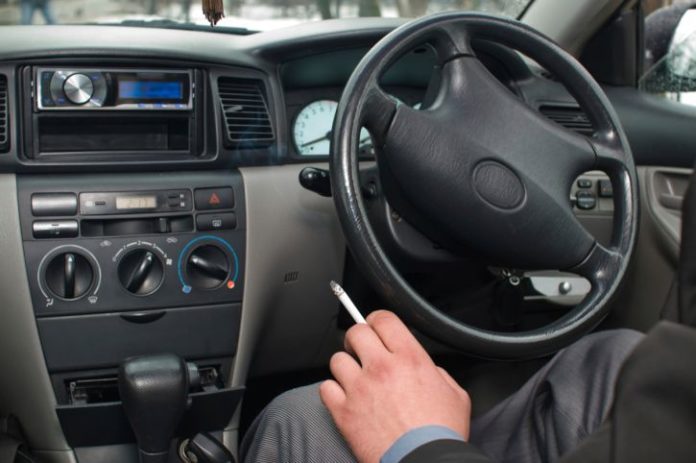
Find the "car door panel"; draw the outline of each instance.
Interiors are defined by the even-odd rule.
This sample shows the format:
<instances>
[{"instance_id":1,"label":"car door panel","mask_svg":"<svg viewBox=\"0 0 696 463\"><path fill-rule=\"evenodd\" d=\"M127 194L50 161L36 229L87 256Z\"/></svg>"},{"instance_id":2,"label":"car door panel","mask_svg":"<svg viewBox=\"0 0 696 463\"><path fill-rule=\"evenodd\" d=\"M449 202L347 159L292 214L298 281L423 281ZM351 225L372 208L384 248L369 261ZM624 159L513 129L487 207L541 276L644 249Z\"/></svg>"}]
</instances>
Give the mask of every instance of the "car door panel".
<instances>
[{"instance_id":1,"label":"car door panel","mask_svg":"<svg viewBox=\"0 0 696 463\"><path fill-rule=\"evenodd\" d=\"M640 228L630 272L627 276L621 294L616 298L614 310L605 323L605 327L628 327L644 331L650 328L657 322L668 299L678 262L681 227L681 205L696 154L696 139L693 135L696 118L696 108L665 99L658 95L648 94L635 88L606 86L605 90L620 117L631 146L638 170L641 194Z\"/></svg>"}]
</instances>

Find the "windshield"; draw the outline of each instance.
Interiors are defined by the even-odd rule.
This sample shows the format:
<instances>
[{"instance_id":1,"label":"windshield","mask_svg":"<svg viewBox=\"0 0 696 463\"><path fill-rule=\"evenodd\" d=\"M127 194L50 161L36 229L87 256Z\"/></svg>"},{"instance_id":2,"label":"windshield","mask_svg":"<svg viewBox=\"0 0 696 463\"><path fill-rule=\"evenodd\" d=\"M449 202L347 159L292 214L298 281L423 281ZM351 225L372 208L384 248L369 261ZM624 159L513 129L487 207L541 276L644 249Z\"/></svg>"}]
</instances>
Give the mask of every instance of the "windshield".
<instances>
[{"instance_id":1,"label":"windshield","mask_svg":"<svg viewBox=\"0 0 696 463\"><path fill-rule=\"evenodd\" d=\"M289 26L304 22L324 19L358 17L417 17L430 13L449 10L471 10L502 14L517 18L532 0L224 0L225 17L218 23L222 31L229 28L259 31ZM201 1L185 0L0 0L0 24L10 25L17 24L124 24L158 27L209 26L202 10Z\"/></svg>"}]
</instances>

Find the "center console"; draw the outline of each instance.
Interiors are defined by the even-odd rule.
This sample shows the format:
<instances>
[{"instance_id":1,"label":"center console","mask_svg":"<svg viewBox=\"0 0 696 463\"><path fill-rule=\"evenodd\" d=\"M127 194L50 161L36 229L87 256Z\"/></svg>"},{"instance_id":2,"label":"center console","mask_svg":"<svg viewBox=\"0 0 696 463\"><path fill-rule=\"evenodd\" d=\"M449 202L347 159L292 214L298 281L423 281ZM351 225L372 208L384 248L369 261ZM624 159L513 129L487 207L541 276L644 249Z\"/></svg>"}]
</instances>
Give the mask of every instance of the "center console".
<instances>
[{"instance_id":1,"label":"center console","mask_svg":"<svg viewBox=\"0 0 696 463\"><path fill-rule=\"evenodd\" d=\"M123 364L152 366L151 374L175 369L159 368L150 359L179 358L197 378L186 390L186 408L172 436L175 443L190 438L189 450L217 448L207 433L228 428L244 389L228 387L239 341L245 278L247 219L242 175L234 168L268 162L281 145L276 133L278 88L261 69L163 57L114 55L97 53L77 56L51 56L0 65L0 93L6 88L7 142L0 147L0 172L12 172L10 205L18 207L24 269L16 255L9 271L26 273L28 285L17 289L24 306L32 305L28 321L32 336L36 333L47 369L55 398L46 395L46 382L41 383L42 409L50 418L41 422L52 434L35 448L65 447L64 437L80 463L115 461L127 463L138 460L136 437L123 408ZM31 407L23 407L23 422L32 422ZM129 409L141 416L148 404ZM54 427L53 404L61 429ZM34 336L28 347L37 348Z\"/></svg>"},{"instance_id":2,"label":"center console","mask_svg":"<svg viewBox=\"0 0 696 463\"><path fill-rule=\"evenodd\" d=\"M28 279L41 343L58 403L58 415L69 444L75 448L135 442L119 404L117 366L129 357L164 353L175 354L199 367L201 384L182 423L182 434L224 429L241 396L241 391L224 388L237 347L244 282L246 225L244 193L241 175L237 172L181 172L164 174L43 175L20 176L17 180L20 220Z\"/></svg>"}]
</instances>

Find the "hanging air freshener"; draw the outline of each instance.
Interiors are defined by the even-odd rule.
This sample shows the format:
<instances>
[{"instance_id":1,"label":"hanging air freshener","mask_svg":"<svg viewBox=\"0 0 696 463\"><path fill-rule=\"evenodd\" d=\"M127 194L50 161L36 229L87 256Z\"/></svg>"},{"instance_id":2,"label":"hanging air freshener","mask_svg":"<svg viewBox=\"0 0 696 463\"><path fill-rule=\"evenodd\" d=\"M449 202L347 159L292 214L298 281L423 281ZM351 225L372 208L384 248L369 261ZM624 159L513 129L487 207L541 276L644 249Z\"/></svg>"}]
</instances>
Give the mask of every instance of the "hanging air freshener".
<instances>
[{"instance_id":1,"label":"hanging air freshener","mask_svg":"<svg viewBox=\"0 0 696 463\"><path fill-rule=\"evenodd\" d=\"M216 25L220 19L224 17L224 11L223 0L202 0L202 5L203 13L210 23L211 27Z\"/></svg>"}]
</instances>

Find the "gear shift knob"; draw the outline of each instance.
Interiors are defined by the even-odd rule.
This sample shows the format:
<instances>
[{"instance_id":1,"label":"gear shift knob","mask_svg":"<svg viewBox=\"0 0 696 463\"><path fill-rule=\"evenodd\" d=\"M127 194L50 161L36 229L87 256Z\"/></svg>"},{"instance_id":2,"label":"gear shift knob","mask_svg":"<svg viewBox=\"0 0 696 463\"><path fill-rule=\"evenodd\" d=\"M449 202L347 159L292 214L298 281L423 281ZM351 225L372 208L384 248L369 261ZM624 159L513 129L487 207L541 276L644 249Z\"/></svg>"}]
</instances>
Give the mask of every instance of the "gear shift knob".
<instances>
[{"instance_id":1,"label":"gear shift knob","mask_svg":"<svg viewBox=\"0 0 696 463\"><path fill-rule=\"evenodd\" d=\"M171 441L187 406L187 400L189 383L187 365L181 358L172 354L162 354L131 358L123 362L119 369L119 389L123 407L136 437L141 463L167 463Z\"/></svg>"}]
</instances>

